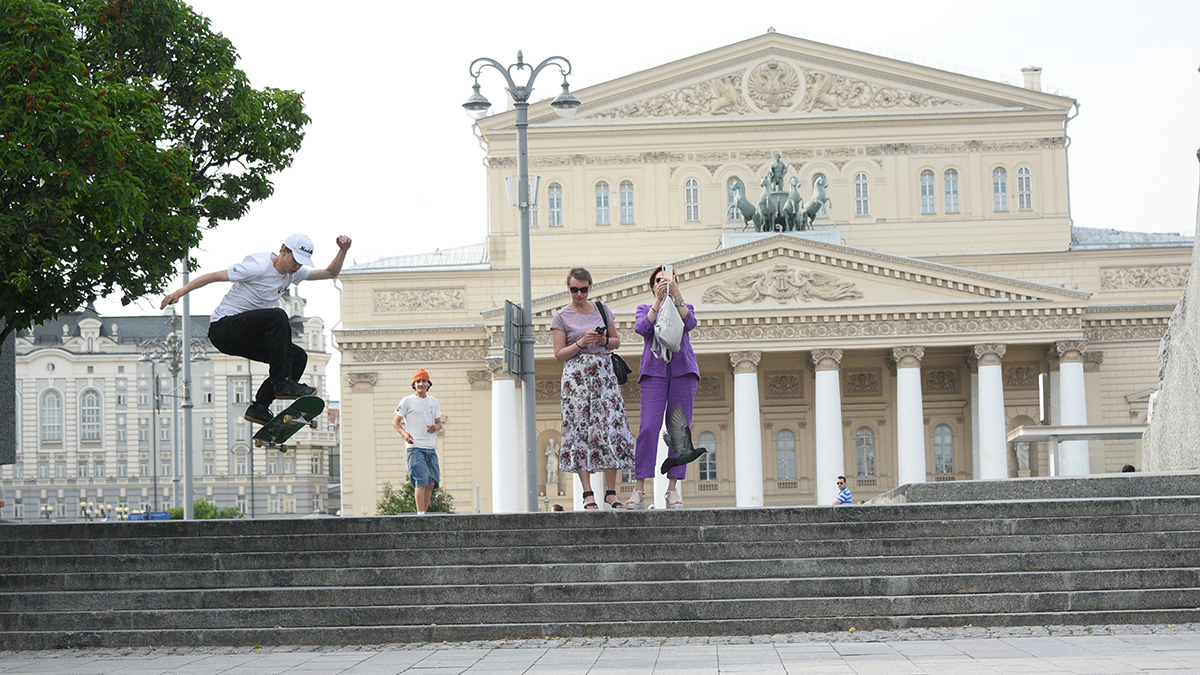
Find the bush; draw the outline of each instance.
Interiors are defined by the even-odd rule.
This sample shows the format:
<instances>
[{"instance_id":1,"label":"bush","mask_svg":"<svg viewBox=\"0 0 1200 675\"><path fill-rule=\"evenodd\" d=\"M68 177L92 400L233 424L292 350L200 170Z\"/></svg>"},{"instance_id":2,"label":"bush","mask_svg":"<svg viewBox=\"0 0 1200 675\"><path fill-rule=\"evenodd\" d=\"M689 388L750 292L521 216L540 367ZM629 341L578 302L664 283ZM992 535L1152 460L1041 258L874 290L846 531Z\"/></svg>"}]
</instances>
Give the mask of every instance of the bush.
<instances>
[{"instance_id":1,"label":"bush","mask_svg":"<svg viewBox=\"0 0 1200 675\"><path fill-rule=\"evenodd\" d=\"M382 515L394 515L402 513L416 513L415 489L406 476L404 483L398 491L389 483L384 483L384 494L377 504L377 514ZM429 512L453 513L453 497L448 494L440 486L434 488L428 509Z\"/></svg>"},{"instance_id":2,"label":"bush","mask_svg":"<svg viewBox=\"0 0 1200 675\"><path fill-rule=\"evenodd\" d=\"M220 509L215 505L205 500L197 500L193 506L193 515L195 520L206 519L234 519L243 517L242 512L236 507L228 507ZM183 508L169 508L167 511L169 512L172 520L183 519Z\"/></svg>"}]
</instances>

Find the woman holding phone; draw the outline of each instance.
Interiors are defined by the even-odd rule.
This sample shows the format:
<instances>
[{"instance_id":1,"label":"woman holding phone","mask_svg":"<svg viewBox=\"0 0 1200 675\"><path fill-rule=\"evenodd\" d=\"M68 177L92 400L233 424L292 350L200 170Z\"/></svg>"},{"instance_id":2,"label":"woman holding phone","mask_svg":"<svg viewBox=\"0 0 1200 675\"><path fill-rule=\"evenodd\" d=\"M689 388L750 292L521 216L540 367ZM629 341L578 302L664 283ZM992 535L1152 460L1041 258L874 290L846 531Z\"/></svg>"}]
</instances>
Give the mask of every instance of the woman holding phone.
<instances>
[{"instance_id":1,"label":"woman holding phone","mask_svg":"<svg viewBox=\"0 0 1200 675\"><path fill-rule=\"evenodd\" d=\"M574 268L568 274L567 283L572 303L555 312L551 325L555 358L564 365L561 381L562 416L562 446L559 455L560 470L578 473L583 489L582 504L585 510L599 509L591 485L591 472L603 471L606 491L604 501L612 509L624 508L615 491L618 470L633 468L634 439L628 425L625 405L612 367L611 352L619 347L620 340L611 310L600 311L598 304L588 299L593 278L585 268Z\"/></svg>"},{"instance_id":2,"label":"woman holding phone","mask_svg":"<svg viewBox=\"0 0 1200 675\"><path fill-rule=\"evenodd\" d=\"M689 335L697 323L693 307L685 302L670 265L656 267L650 277L650 287L654 303L638 305L634 330L644 338L644 348L639 371L641 398L640 429L637 437L635 466L636 488L626 504L626 508L646 509L645 479L655 476L659 436L665 420L676 406L682 407L690 427L700 373ZM673 303L684 321L684 331L680 349L668 363L653 353L654 327L659 311L667 301ZM684 508L677 482L685 477L686 465L672 467L667 474L669 482L665 497L667 509Z\"/></svg>"}]
</instances>

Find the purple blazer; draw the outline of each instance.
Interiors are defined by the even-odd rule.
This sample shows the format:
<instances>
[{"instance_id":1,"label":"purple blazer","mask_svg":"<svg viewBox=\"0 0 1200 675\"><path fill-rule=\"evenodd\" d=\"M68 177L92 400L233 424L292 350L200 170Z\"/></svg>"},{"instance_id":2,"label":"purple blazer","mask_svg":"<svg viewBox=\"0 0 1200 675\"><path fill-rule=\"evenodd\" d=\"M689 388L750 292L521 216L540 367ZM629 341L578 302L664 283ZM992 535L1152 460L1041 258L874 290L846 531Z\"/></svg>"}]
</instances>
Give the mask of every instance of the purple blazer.
<instances>
[{"instance_id":1,"label":"purple blazer","mask_svg":"<svg viewBox=\"0 0 1200 675\"><path fill-rule=\"evenodd\" d=\"M643 304L638 306L636 313L635 332L644 337L644 348L639 371L639 381L645 376L666 377L677 377L688 374L700 375L696 357L690 343L689 333L698 324L692 304L687 304L689 311L684 321L684 331L680 351L673 356L669 364L653 354L654 323L647 318L651 305Z\"/></svg>"}]
</instances>

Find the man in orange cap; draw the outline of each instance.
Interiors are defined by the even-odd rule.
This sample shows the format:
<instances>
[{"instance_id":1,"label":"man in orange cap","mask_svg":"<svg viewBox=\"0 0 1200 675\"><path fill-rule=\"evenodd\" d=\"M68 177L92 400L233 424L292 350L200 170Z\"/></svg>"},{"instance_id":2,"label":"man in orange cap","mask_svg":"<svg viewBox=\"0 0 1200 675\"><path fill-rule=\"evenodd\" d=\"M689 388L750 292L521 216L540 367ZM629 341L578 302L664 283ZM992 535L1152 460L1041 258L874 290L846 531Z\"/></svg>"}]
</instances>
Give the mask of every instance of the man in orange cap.
<instances>
[{"instance_id":1,"label":"man in orange cap","mask_svg":"<svg viewBox=\"0 0 1200 675\"><path fill-rule=\"evenodd\" d=\"M403 398L396 409L393 425L397 432L405 438L407 449L407 463L410 481L413 485L418 515L425 515L434 490L440 482L440 470L436 453L436 433L442 429L442 416L437 399L427 394L432 385L429 373L421 367L413 376L412 387L416 393Z\"/></svg>"}]
</instances>

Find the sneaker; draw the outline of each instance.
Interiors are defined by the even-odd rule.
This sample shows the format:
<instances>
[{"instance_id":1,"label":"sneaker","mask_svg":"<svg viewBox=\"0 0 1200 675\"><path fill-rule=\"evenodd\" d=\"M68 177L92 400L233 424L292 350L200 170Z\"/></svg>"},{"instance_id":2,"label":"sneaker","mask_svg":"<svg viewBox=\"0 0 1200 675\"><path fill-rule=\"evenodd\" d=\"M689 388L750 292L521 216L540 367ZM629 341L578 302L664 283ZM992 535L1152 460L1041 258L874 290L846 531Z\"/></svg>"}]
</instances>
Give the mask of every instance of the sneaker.
<instances>
[{"instance_id":1,"label":"sneaker","mask_svg":"<svg viewBox=\"0 0 1200 675\"><path fill-rule=\"evenodd\" d=\"M254 403L248 408L244 414L244 419L261 425L265 425L273 420L274 416L271 412L269 407L258 403Z\"/></svg>"},{"instance_id":2,"label":"sneaker","mask_svg":"<svg viewBox=\"0 0 1200 675\"><path fill-rule=\"evenodd\" d=\"M680 509L684 508L684 504L678 491L672 490L668 490L665 494L666 509Z\"/></svg>"},{"instance_id":3,"label":"sneaker","mask_svg":"<svg viewBox=\"0 0 1200 675\"><path fill-rule=\"evenodd\" d=\"M644 491L639 491L635 490L632 494L631 498L625 503L625 508L636 510L646 509L647 507Z\"/></svg>"},{"instance_id":4,"label":"sneaker","mask_svg":"<svg viewBox=\"0 0 1200 675\"><path fill-rule=\"evenodd\" d=\"M274 386L274 391L276 399L295 399L315 395L318 390L314 387L298 383L290 379L280 382L276 382Z\"/></svg>"}]
</instances>

